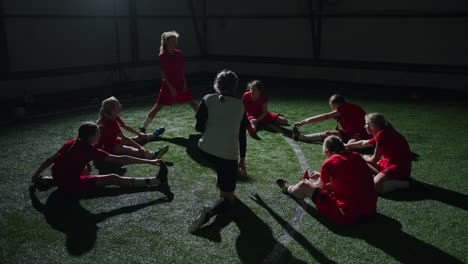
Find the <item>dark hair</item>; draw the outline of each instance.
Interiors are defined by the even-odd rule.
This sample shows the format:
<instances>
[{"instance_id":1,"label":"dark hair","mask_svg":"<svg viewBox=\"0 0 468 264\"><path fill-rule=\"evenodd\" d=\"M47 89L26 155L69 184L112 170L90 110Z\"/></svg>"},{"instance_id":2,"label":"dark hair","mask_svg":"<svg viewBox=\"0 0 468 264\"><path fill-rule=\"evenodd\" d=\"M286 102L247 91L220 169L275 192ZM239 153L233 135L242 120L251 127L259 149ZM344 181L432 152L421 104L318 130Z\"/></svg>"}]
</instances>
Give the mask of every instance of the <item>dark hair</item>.
<instances>
[{"instance_id":1,"label":"dark hair","mask_svg":"<svg viewBox=\"0 0 468 264\"><path fill-rule=\"evenodd\" d=\"M324 141L323 147L324 149L335 153L339 153L346 150L343 143L341 139L337 136L331 135L333 136L328 136Z\"/></svg>"},{"instance_id":2,"label":"dark hair","mask_svg":"<svg viewBox=\"0 0 468 264\"><path fill-rule=\"evenodd\" d=\"M227 69L224 69L218 73L214 81L214 87L215 91L219 93L219 99L224 102L224 96L227 95L234 95L238 82L238 78L236 74L232 71Z\"/></svg>"},{"instance_id":3,"label":"dark hair","mask_svg":"<svg viewBox=\"0 0 468 264\"><path fill-rule=\"evenodd\" d=\"M329 102L330 105L335 105L340 106L346 103L347 101L347 99L343 96L339 94L335 94L330 97Z\"/></svg>"},{"instance_id":4,"label":"dark hair","mask_svg":"<svg viewBox=\"0 0 468 264\"><path fill-rule=\"evenodd\" d=\"M77 142L82 141L80 142L86 143L88 139L96 134L98 130L98 126L93 122L88 121L81 123L81 124L78 130L78 136L76 141L71 145L67 151L67 156L71 154L72 150L76 147ZM89 155L85 149L86 149L84 144L82 144L84 152L83 150L84 155Z\"/></svg>"},{"instance_id":5,"label":"dark hair","mask_svg":"<svg viewBox=\"0 0 468 264\"><path fill-rule=\"evenodd\" d=\"M264 84L259 80L254 80L250 82L249 82L247 86L247 90L249 90L253 87L257 88L259 91L263 93L265 88Z\"/></svg>"}]
</instances>

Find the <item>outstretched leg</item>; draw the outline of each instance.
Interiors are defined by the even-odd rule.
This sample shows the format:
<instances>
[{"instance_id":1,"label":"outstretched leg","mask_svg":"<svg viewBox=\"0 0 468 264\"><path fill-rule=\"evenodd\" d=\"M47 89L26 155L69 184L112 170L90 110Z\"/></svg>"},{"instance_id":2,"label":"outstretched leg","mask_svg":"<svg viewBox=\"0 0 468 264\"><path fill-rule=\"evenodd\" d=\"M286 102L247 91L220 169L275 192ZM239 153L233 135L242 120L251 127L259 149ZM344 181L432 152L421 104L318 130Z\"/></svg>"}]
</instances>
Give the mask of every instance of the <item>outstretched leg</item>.
<instances>
[{"instance_id":1,"label":"outstretched leg","mask_svg":"<svg viewBox=\"0 0 468 264\"><path fill-rule=\"evenodd\" d=\"M146 130L148 126L160 110L162 109L163 105L157 104L155 104L148 114L144 121L143 125L140 129L140 132L144 133Z\"/></svg>"}]
</instances>

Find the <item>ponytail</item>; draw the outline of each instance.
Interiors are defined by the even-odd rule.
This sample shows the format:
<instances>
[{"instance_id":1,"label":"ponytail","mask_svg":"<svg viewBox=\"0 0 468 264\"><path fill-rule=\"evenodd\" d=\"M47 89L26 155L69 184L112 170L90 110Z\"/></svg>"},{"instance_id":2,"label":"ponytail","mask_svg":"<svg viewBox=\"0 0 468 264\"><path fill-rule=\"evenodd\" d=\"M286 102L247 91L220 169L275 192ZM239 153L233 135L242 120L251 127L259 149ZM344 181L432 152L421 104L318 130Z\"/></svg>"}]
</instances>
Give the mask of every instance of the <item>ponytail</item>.
<instances>
[{"instance_id":1,"label":"ponytail","mask_svg":"<svg viewBox=\"0 0 468 264\"><path fill-rule=\"evenodd\" d=\"M229 95L234 95L237 87L238 81L238 77L233 71L225 69L220 72L217 75L214 82L214 89L219 95L219 100L223 103L225 99L224 96Z\"/></svg>"}]
</instances>

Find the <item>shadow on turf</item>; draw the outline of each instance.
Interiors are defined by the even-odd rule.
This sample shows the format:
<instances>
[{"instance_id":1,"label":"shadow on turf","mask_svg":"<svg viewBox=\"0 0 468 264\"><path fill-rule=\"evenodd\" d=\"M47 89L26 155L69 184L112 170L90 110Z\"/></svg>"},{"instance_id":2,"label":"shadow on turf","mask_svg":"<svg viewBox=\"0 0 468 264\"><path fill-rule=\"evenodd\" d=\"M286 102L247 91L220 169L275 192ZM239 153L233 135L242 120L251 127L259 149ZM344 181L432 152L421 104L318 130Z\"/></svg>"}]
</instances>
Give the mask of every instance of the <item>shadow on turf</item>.
<instances>
[{"instance_id":1,"label":"shadow on turf","mask_svg":"<svg viewBox=\"0 0 468 264\"><path fill-rule=\"evenodd\" d=\"M292 256L291 252L275 239L271 228L264 222L245 204L241 200L237 199L234 207L232 211L223 215L217 215L215 219L212 223L201 228L193 233L194 235L205 238L211 241L219 243L221 240L221 231L232 222L238 227L240 233L236 241L236 249L241 263L263 263L269 255L273 253L279 253L273 256L275 261L282 263L308 263ZM306 248L313 257L320 263L332 263L329 259L316 249L303 236L296 232L304 240L299 240L306 244Z\"/></svg>"},{"instance_id":2,"label":"shadow on turf","mask_svg":"<svg viewBox=\"0 0 468 264\"><path fill-rule=\"evenodd\" d=\"M396 220L387 216L378 213L374 218L354 224L339 224L332 222L310 205L306 204L305 211L334 233L340 236L346 236L361 239L367 242L368 244L378 248L393 258L398 262L403 263L463 263L463 262L447 253L417 238L406 233L402 229L402 225Z\"/></svg>"},{"instance_id":3,"label":"shadow on turf","mask_svg":"<svg viewBox=\"0 0 468 264\"><path fill-rule=\"evenodd\" d=\"M415 187L413 191L396 191L391 193L380 195L383 198L396 201L412 201L429 200L433 200L441 202L464 210L468 210L468 195L446 189L433 185L414 180L413 179L413 184Z\"/></svg>"},{"instance_id":4,"label":"shadow on turf","mask_svg":"<svg viewBox=\"0 0 468 264\"><path fill-rule=\"evenodd\" d=\"M105 188L91 194L77 195L66 194L57 190L52 192L44 204L40 201L35 192L35 189L32 185L29 190L32 205L34 209L44 215L47 222L50 226L66 235L65 245L69 254L75 256L80 256L88 252L94 247L97 237L98 228L97 224L111 217L123 214L128 214L152 205L172 201L173 196L160 198L152 201L135 205L123 207L106 212L94 214L82 207L80 203L80 199L87 199L100 197L113 196L129 193L152 191L158 190L155 188L143 188L139 189L125 190L118 188ZM167 190L159 190L167 193Z\"/></svg>"},{"instance_id":5,"label":"shadow on turf","mask_svg":"<svg viewBox=\"0 0 468 264\"><path fill-rule=\"evenodd\" d=\"M160 137L159 140L175 144L186 148L186 152L192 160L201 166L210 168L216 171L216 168L213 163L208 162L201 154L199 150L198 143L199 139L201 138L201 134L190 134L188 138L181 137L167 138ZM253 182L255 178L251 177L243 177L238 174L237 180L240 182Z\"/></svg>"}]
</instances>

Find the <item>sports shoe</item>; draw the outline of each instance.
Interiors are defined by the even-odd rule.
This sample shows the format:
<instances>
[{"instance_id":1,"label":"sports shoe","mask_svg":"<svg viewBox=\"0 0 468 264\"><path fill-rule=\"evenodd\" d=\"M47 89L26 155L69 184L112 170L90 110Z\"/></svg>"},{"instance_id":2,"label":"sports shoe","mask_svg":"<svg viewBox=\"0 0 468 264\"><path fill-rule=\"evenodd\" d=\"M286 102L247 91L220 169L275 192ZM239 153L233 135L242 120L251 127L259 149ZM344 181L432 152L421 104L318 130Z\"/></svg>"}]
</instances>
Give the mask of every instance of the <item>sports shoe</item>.
<instances>
[{"instance_id":1,"label":"sports shoe","mask_svg":"<svg viewBox=\"0 0 468 264\"><path fill-rule=\"evenodd\" d=\"M154 134L152 135L158 136L164 133L165 132L165 128L164 127L160 127L151 133Z\"/></svg>"},{"instance_id":2,"label":"sports shoe","mask_svg":"<svg viewBox=\"0 0 468 264\"><path fill-rule=\"evenodd\" d=\"M162 146L155 151L153 151L154 156L153 159L159 159L168 151L169 147L168 145L164 145Z\"/></svg>"},{"instance_id":3,"label":"sports shoe","mask_svg":"<svg viewBox=\"0 0 468 264\"><path fill-rule=\"evenodd\" d=\"M140 133L145 134L146 133L146 129L142 127L140 127L139 130Z\"/></svg>"},{"instance_id":4,"label":"sports shoe","mask_svg":"<svg viewBox=\"0 0 468 264\"><path fill-rule=\"evenodd\" d=\"M203 205L198 216L191 222L188 228L188 231L191 233L195 232L197 230L208 221L210 216L211 216L212 212L211 208L207 205Z\"/></svg>"},{"instance_id":5,"label":"sports shoe","mask_svg":"<svg viewBox=\"0 0 468 264\"><path fill-rule=\"evenodd\" d=\"M300 134L297 127L295 125L292 130L292 139L295 140L299 140L299 136Z\"/></svg>"},{"instance_id":6,"label":"sports shoe","mask_svg":"<svg viewBox=\"0 0 468 264\"><path fill-rule=\"evenodd\" d=\"M277 178L276 181L277 185L281 188L283 193L286 194L288 194L288 187L292 185L285 179L281 178Z\"/></svg>"},{"instance_id":7,"label":"sports shoe","mask_svg":"<svg viewBox=\"0 0 468 264\"><path fill-rule=\"evenodd\" d=\"M165 162L162 162L160 166L159 170L156 176L156 178L160 180L160 184L166 184L168 181L168 176L167 178L168 172L168 170L166 165Z\"/></svg>"},{"instance_id":8,"label":"sports shoe","mask_svg":"<svg viewBox=\"0 0 468 264\"><path fill-rule=\"evenodd\" d=\"M50 176L39 176L34 184L35 187L40 191L46 191L54 186L55 186L55 184L52 177Z\"/></svg>"}]
</instances>

